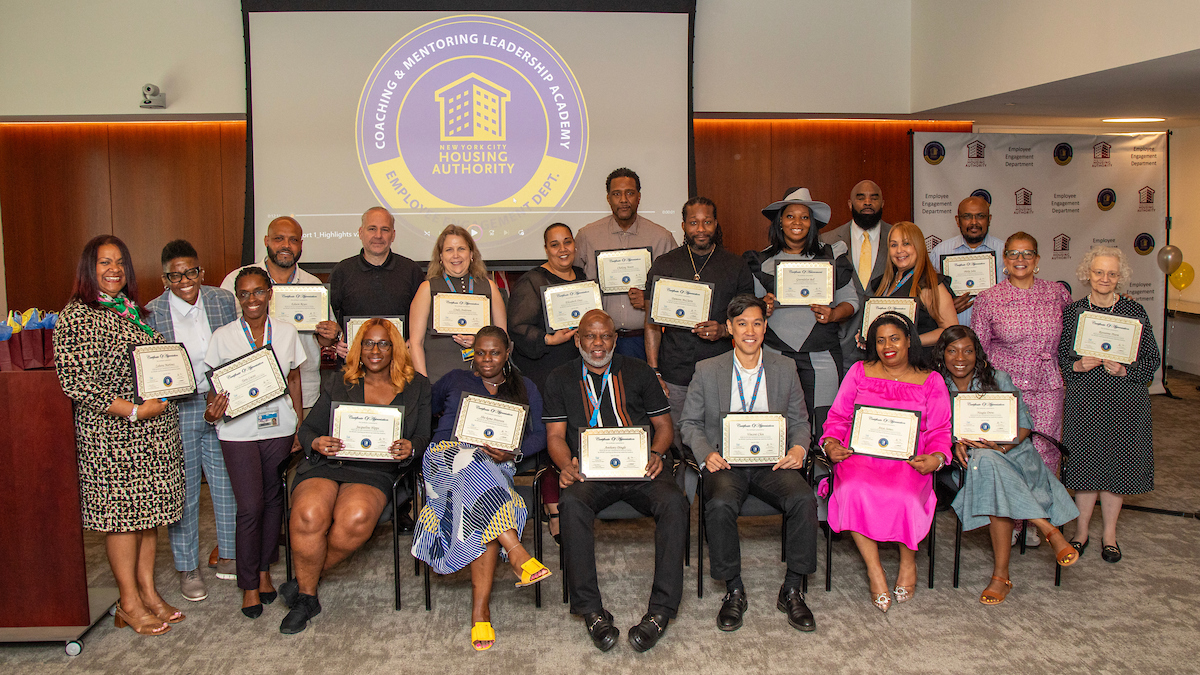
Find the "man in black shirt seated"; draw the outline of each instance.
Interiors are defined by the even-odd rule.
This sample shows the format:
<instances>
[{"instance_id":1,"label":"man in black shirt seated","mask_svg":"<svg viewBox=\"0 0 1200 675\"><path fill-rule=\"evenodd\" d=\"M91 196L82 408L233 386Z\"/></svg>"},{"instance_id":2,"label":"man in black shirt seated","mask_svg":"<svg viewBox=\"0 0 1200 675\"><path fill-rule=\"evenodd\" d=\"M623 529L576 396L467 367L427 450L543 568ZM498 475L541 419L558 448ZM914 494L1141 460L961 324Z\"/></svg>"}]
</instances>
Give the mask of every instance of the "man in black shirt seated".
<instances>
[{"instance_id":1,"label":"man in black shirt seated","mask_svg":"<svg viewBox=\"0 0 1200 675\"><path fill-rule=\"evenodd\" d=\"M549 376L543 399L548 451L561 472L560 524L573 614L580 614L596 647L606 652L616 644L619 634L611 614L604 609L598 585L595 556L594 521L597 513L620 500L655 520L655 573L648 611L639 624L629 629L629 642L639 653L653 647L664 633L671 618L675 617L682 595L685 537L689 523L689 502L674 480L671 461L667 456L673 437L670 407L654 372L645 362L613 353L617 336L613 320L601 310L593 310L584 315L575 338L582 357L555 369ZM580 468L579 447L580 430L595 427L634 427L651 426L649 459L643 481L590 481Z\"/></svg>"}]
</instances>

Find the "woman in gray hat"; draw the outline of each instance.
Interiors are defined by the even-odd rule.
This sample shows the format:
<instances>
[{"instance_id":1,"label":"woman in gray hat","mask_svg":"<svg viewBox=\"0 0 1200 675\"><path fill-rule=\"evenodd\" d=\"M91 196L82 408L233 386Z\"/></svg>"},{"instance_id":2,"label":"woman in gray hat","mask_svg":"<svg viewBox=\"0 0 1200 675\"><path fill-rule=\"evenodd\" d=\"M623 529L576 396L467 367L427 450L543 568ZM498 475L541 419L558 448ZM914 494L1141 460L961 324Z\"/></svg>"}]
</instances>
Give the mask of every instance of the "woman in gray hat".
<instances>
[{"instance_id":1,"label":"woman in gray hat","mask_svg":"<svg viewBox=\"0 0 1200 675\"><path fill-rule=\"evenodd\" d=\"M813 201L807 188L788 189L785 199L773 203L761 211L771 222L768 236L769 246L761 251L747 251L743 255L755 278L755 293L767 302L769 318L764 345L768 349L790 357L795 361L804 393L813 438L820 438L823 425L844 373L838 324L855 315L859 302L852 282L853 268L844 251L835 252L832 247L819 241L819 234L830 218L830 207L823 202ZM788 275L782 289L777 289L777 264L792 261L821 262L824 266L813 266L801 277ZM819 302L803 302L810 295ZM810 282L809 275L825 279ZM795 283L799 279L805 279L807 283Z\"/></svg>"}]
</instances>

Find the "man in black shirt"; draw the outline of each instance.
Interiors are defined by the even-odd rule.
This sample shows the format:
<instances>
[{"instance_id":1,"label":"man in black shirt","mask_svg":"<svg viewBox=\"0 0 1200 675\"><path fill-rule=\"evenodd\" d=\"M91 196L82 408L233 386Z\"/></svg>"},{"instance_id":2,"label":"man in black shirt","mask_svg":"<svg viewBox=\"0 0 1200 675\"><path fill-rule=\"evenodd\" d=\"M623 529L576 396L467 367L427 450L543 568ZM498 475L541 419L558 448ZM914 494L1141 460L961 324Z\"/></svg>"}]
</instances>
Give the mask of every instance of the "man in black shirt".
<instances>
[{"instance_id":1,"label":"man in black shirt","mask_svg":"<svg viewBox=\"0 0 1200 675\"><path fill-rule=\"evenodd\" d=\"M705 197L696 197L687 201L682 208L684 244L656 259L647 273L645 343L648 362L657 374L669 398L677 446L681 446L679 427L688 389L697 362L728 352L733 347L726 326L725 310L735 295L754 292L753 276L743 258L722 248L722 235L715 203ZM692 281L711 282L713 286L708 319L689 329L653 324L651 318L653 313L654 279L658 276Z\"/></svg>"},{"instance_id":2,"label":"man in black shirt","mask_svg":"<svg viewBox=\"0 0 1200 675\"><path fill-rule=\"evenodd\" d=\"M598 586L595 556L594 525L596 513L621 500L655 520L655 572L648 610L639 624L629 629L629 642L639 653L653 647L664 633L671 618L675 617L682 595L685 538L690 518L689 502L673 478L672 461L667 456L673 436L669 404L652 370L643 361L614 354L617 336L614 321L600 309L585 313L575 338L582 357L553 370L547 380L543 411L549 455L560 470L561 497L559 502L563 552L571 596L571 613L581 615L595 646L605 652L615 645L619 636L611 614L604 609ZM580 430L595 427L633 427L651 426L650 456L644 472L649 481L594 481L581 472L578 447Z\"/></svg>"}]
</instances>

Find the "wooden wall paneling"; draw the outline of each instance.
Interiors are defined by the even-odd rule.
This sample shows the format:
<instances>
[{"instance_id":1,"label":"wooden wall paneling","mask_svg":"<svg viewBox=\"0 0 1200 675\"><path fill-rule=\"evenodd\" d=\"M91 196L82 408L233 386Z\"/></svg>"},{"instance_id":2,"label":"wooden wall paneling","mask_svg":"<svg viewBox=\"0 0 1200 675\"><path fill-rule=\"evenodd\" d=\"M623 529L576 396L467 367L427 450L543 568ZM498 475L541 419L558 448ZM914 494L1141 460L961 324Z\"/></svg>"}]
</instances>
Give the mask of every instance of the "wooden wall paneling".
<instances>
[{"instance_id":1,"label":"wooden wall paneling","mask_svg":"<svg viewBox=\"0 0 1200 675\"><path fill-rule=\"evenodd\" d=\"M221 153L221 129L219 123L115 124L109 126L113 230L130 248L139 282L140 303L144 304L162 293L161 249L168 241L181 237L193 244L202 260L216 261L224 259ZM221 277L206 279L208 283L220 283Z\"/></svg>"},{"instance_id":2,"label":"wooden wall paneling","mask_svg":"<svg viewBox=\"0 0 1200 675\"><path fill-rule=\"evenodd\" d=\"M832 213L829 224L832 228L850 219L845 197L863 173L865 160L871 153L867 128L863 123L838 120L779 120L772 123L772 143L776 150L772 163L772 199L780 199L789 187L808 187L813 198L830 205Z\"/></svg>"},{"instance_id":3,"label":"wooden wall paneling","mask_svg":"<svg viewBox=\"0 0 1200 675\"><path fill-rule=\"evenodd\" d=\"M224 255L223 260L205 260L208 271L208 283L217 286L227 273L241 266L246 185L246 122L221 122L222 223Z\"/></svg>"},{"instance_id":4,"label":"wooden wall paneling","mask_svg":"<svg viewBox=\"0 0 1200 675\"><path fill-rule=\"evenodd\" d=\"M698 193L713 200L717 205L726 248L735 253L765 247L768 224L759 211L775 198L770 188L770 165L773 152L769 121L753 120L702 120L695 120L696 175Z\"/></svg>"},{"instance_id":5,"label":"wooden wall paneling","mask_svg":"<svg viewBox=\"0 0 1200 675\"><path fill-rule=\"evenodd\" d=\"M56 311L64 306L69 295L80 253L88 240L97 235L111 232L112 223L110 197L107 126L102 124L1 124L0 129L0 206L2 213L7 304L9 308L23 310L33 306Z\"/></svg>"}]
</instances>

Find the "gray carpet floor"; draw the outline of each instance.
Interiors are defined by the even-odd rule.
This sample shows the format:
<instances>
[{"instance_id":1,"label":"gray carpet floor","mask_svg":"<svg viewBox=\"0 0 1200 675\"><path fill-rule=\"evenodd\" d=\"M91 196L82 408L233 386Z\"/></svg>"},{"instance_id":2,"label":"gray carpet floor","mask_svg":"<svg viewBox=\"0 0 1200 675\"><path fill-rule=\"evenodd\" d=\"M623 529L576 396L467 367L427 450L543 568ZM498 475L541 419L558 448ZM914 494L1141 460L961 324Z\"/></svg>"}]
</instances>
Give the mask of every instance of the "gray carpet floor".
<instances>
[{"instance_id":1,"label":"gray carpet floor","mask_svg":"<svg viewBox=\"0 0 1200 675\"><path fill-rule=\"evenodd\" d=\"M791 629L773 604L785 568L779 560L779 518L742 518L743 568L751 604L742 630L723 634L714 625L722 590L708 578L703 599L696 598L695 521L693 514L692 566L686 569L684 598L679 616L655 650L637 655L624 638L645 610L653 561L653 523L647 519L596 525L601 589L622 633L619 645L606 655L593 648L581 622L562 605L556 547L548 535L544 560L557 573L543 584L543 608L535 609L533 589L515 589L507 571L498 575L491 607L498 645L480 654L470 647L470 581L466 573L433 578L433 610L424 611L421 578L413 576L409 536L402 536L403 610L392 609L392 558L390 528L383 526L361 551L322 580L320 595L324 610L303 634L285 637L276 630L287 610L278 601L253 622L239 614L240 596L233 581L219 581L204 568L210 596L198 604L182 600L164 531L159 536L158 581L165 598L185 610L188 618L163 637L141 637L104 619L84 636L85 648L79 657L65 656L61 643L0 644L0 673L460 673L501 670L512 673L634 672L641 673L975 673L979 672L1200 673L1200 578L1200 520L1125 510L1119 528L1124 559L1115 565L1101 561L1097 544L1054 585L1053 555L1046 545L1012 557L1013 591L1003 605L985 608L977 600L991 573L991 551L985 528L964 534L961 588L952 587L955 519L949 513L939 514L935 589L926 588L927 555L924 546L917 557L921 583L913 601L882 614L870 604L864 567L849 538L834 542L832 592L823 590L824 559L807 596L819 622L816 633L803 634ZM1200 377L1171 372L1170 387L1182 400L1154 396L1157 490L1129 500L1130 504L1192 512L1200 510L1200 457L1195 450ZM92 585L112 585L100 535L85 534ZM204 554L215 544L211 506L202 501L201 540ZM894 548L884 550L885 568L893 582L898 557ZM278 584L285 577L282 563L272 571ZM1099 542L1099 508L1091 532Z\"/></svg>"}]
</instances>

